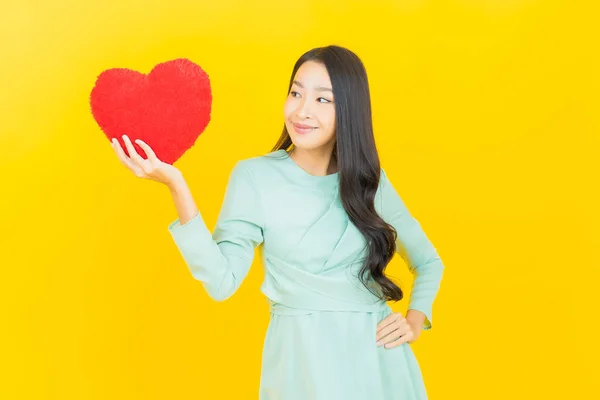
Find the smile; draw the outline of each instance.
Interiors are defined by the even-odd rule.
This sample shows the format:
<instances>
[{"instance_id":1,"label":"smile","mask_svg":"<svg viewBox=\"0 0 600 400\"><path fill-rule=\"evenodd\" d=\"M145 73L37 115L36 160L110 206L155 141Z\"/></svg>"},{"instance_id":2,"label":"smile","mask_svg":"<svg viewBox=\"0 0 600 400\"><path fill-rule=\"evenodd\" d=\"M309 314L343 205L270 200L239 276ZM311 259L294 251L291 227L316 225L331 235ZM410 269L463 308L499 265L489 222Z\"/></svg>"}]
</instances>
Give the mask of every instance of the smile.
<instances>
[{"instance_id":1,"label":"smile","mask_svg":"<svg viewBox=\"0 0 600 400\"><path fill-rule=\"evenodd\" d=\"M315 127L301 124L295 124L294 122L293 126L295 131L299 134L307 134L319 128Z\"/></svg>"}]
</instances>

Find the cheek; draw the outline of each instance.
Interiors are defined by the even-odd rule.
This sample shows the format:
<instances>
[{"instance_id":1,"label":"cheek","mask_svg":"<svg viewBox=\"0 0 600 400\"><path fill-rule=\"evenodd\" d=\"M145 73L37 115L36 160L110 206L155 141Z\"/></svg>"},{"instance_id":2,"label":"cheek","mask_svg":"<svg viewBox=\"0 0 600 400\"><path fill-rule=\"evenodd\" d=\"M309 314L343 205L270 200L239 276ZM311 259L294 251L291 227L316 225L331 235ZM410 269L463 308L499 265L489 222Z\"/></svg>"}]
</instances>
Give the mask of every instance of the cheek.
<instances>
[{"instance_id":1,"label":"cheek","mask_svg":"<svg viewBox=\"0 0 600 400\"><path fill-rule=\"evenodd\" d=\"M333 108L333 106L330 110L326 110L326 111L322 117L322 121L324 126L326 126L329 131L334 131L335 129L335 112Z\"/></svg>"},{"instance_id":2,"label":"cheek","mask_svg":"<svg viewBox=\"0 0 600 400\"><path fill-rule=\"evenodd\" d=\"M283 109L286 120L287 120L293 111L294 108L292 103L289 98L285 101Z\"/></svg>"}]
</instances>

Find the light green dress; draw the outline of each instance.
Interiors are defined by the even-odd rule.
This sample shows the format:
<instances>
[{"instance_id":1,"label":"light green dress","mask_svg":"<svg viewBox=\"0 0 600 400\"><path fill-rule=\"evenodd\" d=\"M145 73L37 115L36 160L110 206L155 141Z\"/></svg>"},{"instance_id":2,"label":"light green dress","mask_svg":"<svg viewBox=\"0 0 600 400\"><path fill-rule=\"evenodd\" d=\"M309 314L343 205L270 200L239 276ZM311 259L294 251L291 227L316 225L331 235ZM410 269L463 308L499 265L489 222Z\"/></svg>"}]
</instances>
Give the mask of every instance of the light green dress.
<instances>
[{"instance_id":1,"label":"light green dress","mask_svg":"<svg viewBox=\"0 0 600 400\"><path fill-rule=\"evenodd\" d=\"M169 230L190 271L214 300L222 301L233 295L246 276L253 260L255 247L263 243L262 255L266 273L261 289L271 306L271 316L264 343L259 399L264 400L414 400L428 399L419 365L409 344L388 349L376 345L376 325L392 312L389 306L366 289L356 276L364 259L366 240L349 220L338 195L338 174L314 176L305 171L282 149L264 155L238 161L231 173L216 226L212 234L199 214L182 226L177 219L169 225ZM423 329L431 329L432 304L439 288L444 267L435 249L418 222L410 213L382 169L374 206L384 220L394 226L398 233L397 250L416 275L408 308L422 311L427 317Z\"/></svg>"}]
</instances>

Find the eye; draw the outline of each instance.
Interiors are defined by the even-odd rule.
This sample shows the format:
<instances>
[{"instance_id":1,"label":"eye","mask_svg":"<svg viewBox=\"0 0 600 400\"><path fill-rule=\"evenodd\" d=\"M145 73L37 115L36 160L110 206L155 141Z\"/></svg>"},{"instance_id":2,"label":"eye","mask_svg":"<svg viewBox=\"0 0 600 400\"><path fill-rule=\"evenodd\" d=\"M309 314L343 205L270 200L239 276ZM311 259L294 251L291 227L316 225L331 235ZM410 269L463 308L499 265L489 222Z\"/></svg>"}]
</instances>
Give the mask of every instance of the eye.
<instances>
[{"instance_id":1,"label":"eye","mask_svg":"<svg viewBox=\"0 0 600 400\"><path fill-rule=\"evenodd\" d=\"M321 97L316 100L322 103L330 103L331 101L322 97ZM321 101L322 100L324 101Z\"/></svg>"},{"instance_id":2,"label":"eye","mask_svg":"<svg viewBox=\"0 0 600 400\"><path fill-rule=\"evenodd\" d=\"M297 97L295 96L300 94L299 93L295 91L291 91L290 94L292 97Z\"/></svg>"}]
</instances>

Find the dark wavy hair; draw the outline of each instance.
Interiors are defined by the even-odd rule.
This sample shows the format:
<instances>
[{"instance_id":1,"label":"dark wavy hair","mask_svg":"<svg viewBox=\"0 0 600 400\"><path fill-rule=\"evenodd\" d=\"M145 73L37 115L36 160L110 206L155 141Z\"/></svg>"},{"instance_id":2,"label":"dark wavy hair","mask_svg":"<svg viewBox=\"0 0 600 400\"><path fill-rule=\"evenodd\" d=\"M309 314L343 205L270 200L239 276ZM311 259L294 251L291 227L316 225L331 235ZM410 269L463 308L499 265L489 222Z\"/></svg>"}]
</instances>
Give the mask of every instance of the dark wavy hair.
<instances>
[{"instance_id":1,"label":"dark wavy hair","mask_svg":"<svg viewBox=\"0 0 600 400\"><path fill-rule=\"evenodd\" d=\"M325 66L330 77L334 96L336 140L332 156L338 165L339 190L341 201L351 221L364 236L368 245L368 254L358 276L361 282L373 293L385 300L402 300L403 290L384 274L385 269L395 253L397 233L395 229L381 218L375 210L374 201L380 178L380 163L373 132L370 93L366 71L362 62L356 54L345 48L331 45L312 49L302 55L297 61L292 72L288 89L288 95L296 73L303 63L309 61L319 62ZM283 149L287 150L294 146L284 122L283 132L272 151ZM373 279L380 289L380 293L373 292L368 282L369 277Z\"/></svg>"}]
</instances>

